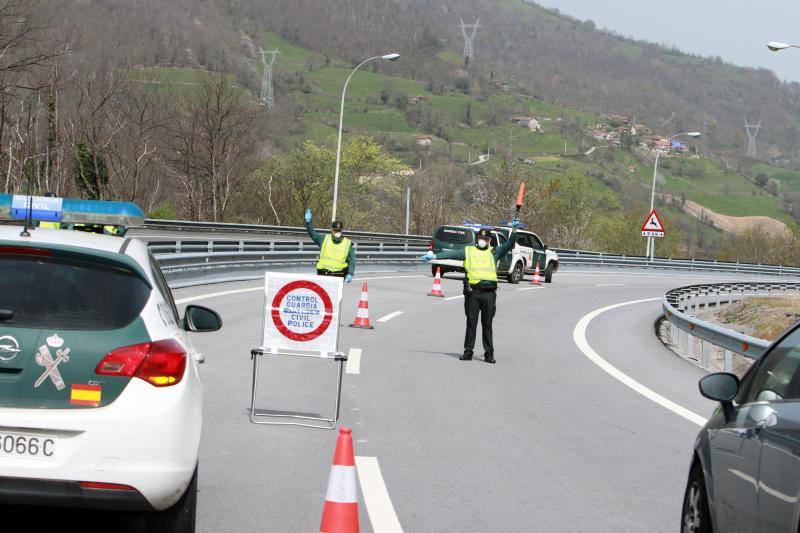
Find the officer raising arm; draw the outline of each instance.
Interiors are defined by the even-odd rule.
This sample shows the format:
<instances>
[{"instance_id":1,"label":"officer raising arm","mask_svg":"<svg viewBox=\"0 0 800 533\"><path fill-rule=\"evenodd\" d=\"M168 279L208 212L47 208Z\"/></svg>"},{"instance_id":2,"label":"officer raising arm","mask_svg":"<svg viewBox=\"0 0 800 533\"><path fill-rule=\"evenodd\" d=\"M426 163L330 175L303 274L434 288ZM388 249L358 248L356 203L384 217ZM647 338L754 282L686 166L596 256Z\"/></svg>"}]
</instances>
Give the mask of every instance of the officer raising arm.
<instances>
[{"instance_id":1,"label":"officer raising arm","mask_svg":"<svg viewBox=\"0 0 800 533\"><path fill-rule=\"evenodd\" d=\"M516 244L516 228L519 222L516 218L512 224L512 231L506 242L494 250L490 248L492 234L489 229L483 228L478 231L476 246L468 246L461 250L452 250L444 251L435 256L431 251L419 259L424 262L436 259L446 259L463 260L465 272L464 291L465 300L464 308L467 319L466 331L464 343L464 353L459 359L463 361L472 360L479 313L482 327L482 341L484 349L484 358L487 363L495 363L492 324L496 309L497 274L496 269L497 262Z\"/></svg>"},{"instance_id":2,"label":"officer raising arm","mask_svg":"<svg viewBox=\"0 0 800 533\"><path fill-rule=\"evenodd\" d=\"M333 221L331 227L331 234L323 236L317 233L312 226L312 217L311 210L307 208L305 212L306 228L311 239L321 248L319 260L316 266L318 275L323 275L344 277L347 284L352 281L355 271L355 252L350 239L342 236L343 224L338 221Z\"/></svg>"}]
</instances>

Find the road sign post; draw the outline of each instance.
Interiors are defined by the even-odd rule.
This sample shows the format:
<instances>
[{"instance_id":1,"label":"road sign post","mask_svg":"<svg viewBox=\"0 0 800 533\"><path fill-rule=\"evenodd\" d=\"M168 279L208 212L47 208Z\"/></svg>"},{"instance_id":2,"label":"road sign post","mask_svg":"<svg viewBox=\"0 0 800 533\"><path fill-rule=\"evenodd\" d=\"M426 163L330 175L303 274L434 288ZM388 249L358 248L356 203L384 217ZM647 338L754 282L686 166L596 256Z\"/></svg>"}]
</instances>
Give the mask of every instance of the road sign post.
<instances>
[{"instance_id":1,"label":"road sign post","mask_svg":"<svg viewBox=\"0 0 800 533\"><path fill-rule=\"evenodd\" d=\"M343 282L342 278L267 272L265 276L262 345L252 350L253 369L250 419L253 424L274 425L293 425L325 429L335 429L339 419L343 365L348 356L338 350L340 306ZM269 412L256 414L256 404L260 358L266 355L292 356L332 360L336 362L338 374L334 412L331 418Z\"/></svg>"},{"instance_id":2,"label":"road sign post","mask_svg":"<svg viewBox=\"0 0 800 533\"><path fill-rule=\"evenodd\" d=\"M649 251L650 249L650 260L654 260L654 251L655 243L654 238L663 238L665 235L665 231L664 226L656 210L654 208L648 216L641 228L642 237L647 237L650 241Z\"/></svg>"}]
</instances>

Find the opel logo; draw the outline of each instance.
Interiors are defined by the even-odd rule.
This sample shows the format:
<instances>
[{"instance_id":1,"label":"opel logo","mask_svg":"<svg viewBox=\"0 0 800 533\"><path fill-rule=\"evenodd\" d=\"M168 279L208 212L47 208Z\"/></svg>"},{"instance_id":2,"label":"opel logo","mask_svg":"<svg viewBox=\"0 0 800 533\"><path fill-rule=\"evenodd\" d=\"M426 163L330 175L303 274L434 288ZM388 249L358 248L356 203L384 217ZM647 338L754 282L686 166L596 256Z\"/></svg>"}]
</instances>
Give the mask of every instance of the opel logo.
<instances>
[{"instance_id":1,"label":"opel logo","mask_svg":"<svg viewBox=\"0 0 800 533\"><path fill-rule=\"evenodd\" d=\"M18 341L12 336L7 335L5 336L0 336L0 361L7 362L13 360L21 350Z\"/></svg>"}]
</instances>

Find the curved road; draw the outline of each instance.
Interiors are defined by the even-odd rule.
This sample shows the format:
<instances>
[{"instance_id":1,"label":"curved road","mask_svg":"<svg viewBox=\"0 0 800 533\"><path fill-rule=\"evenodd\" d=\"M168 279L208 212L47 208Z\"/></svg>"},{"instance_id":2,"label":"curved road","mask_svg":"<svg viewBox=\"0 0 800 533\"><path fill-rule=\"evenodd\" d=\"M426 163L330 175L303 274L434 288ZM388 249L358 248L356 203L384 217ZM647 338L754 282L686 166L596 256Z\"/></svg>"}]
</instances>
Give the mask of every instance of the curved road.
<instances>
[{"instance_id":1,"label":"curved road","mask_svg":"<svg viewBox=\"0 0 800 533\"><path fill-rule=\"evenodd\" d=\"M699 396L696 384L703 372L672 354L654 336L653 325L660 313L660 298L667 289L704 280L724 279L716 275L565 271L557 274L554 283L540 289L502 284L495 325L497 365L459 361L464 329L463 299L428 298L432 278L419 274L361 274L369 281L370 315L375 331L341 328L341 349L362 349L359 375L345 374L341 423L353 427L357 456L375 457L392 504L378 495L370 503L371 518L362 498L360 507L362 531L372 531L372 523L400 524L405 531L673 531L677 528L683 489L693 441L700 426L623 384L587 357L572 338L577 323L588 313L608 305L650 299L603 312L589 322L584 335L589 346L617 371L694 414L696 419L708 416L715 406ZM250 367L249 348L259 345L262 298L258 283L238 283L176 291L177 298L216 308L226 322L221 332L194 338L205 355L206 422L201 462L199 521L200 531L313 531L318 528L335 439L335 432L250 425L248 419ZM288 358L264 359L260 408L325 414L330 407L335 375L333 362ZM361 284L347 285L342 306L343 323L353 320ZM442 285L447 298L460 295L461 280L445 278ZM376 320L397 311L404 312L384 323Z\"/></svg>"},{"instance_id":2,"label":"curved road","mask_svg":"<svg viewBox=\"0 0 800 533\"><path fill-rule=\"evenodd\" d=\"M701 398L695 385L704 372L667 351L654 335L653 324L660 314L660 296L672 287L708 281L730 281L725 275L564 269L544 288L501 284L495 322L496 366L483 363L480 349L472 362L459 362L465 323L460 278L443 279L444 298L428 298L432 277L423 273L360 273L369 283L371 331L341 327L341 350L361 349L359 374L344 374L342 424L353 428L360 481L359 506L362 531L451 532L676 531L694 437L715 405ZM249 421L251 365L249 350L259 344L264 290L257 281L175 290L180 307L191 301L217 309L226 325L217 333L193 335L193 341L204 354L205 422L200 462L198 532L318 532L336 436L334 431L253 425ZM332 408L336 364L330 361L285 357L263 358L259 409L328 414ZM103 524L103 530L142 531L143 522L123 528L121 513L89 513L60 509L3 508L5 514L49 531L68 523ZM342 307L344 325L354 319L361 283L346 285Z\"/></svg>"}]
</instances>

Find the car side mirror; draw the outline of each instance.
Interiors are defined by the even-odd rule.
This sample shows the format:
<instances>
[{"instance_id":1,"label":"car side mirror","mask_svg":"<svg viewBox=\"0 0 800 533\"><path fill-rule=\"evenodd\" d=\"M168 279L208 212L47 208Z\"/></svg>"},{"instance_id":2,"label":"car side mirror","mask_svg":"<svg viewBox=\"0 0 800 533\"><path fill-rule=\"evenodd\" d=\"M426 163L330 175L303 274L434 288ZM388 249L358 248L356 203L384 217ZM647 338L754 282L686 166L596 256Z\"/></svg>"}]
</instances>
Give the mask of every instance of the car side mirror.
<instances>
[{"instance_id":1,"label":"car side mirror","mask_svg":"<svg viewBox=\"0 0 800 533\"><path fill-rule=\"evenodd\" d=\"M545 251L549 250L549 246L545 244L543 248Z\"/></svg>"},{"instance_id":2,"label":"car side mirror","mask_svg":"<svg viewBox=\"0 0 800 533\"><path fill-rule=\"evenodd\" d=\"M222 320L218 313L210 309L200 306L190 305L186 307L183 323L183 329L187 331L198 332L211 332L219 330L222 326Z\"/></svg>"},{"instance_id":3,"label":"car side mirror","mask_svg":"<svg viewBox=\"0 0 800 533\"><path fill-rule=\"evenodd\" d=\"M713 373L702 378L699 382L699 388L702 395L707 398L724 404L732 402L738 392L739 386L739 380L736 375L729 373Z\"/></svg>"}]
</instances>

